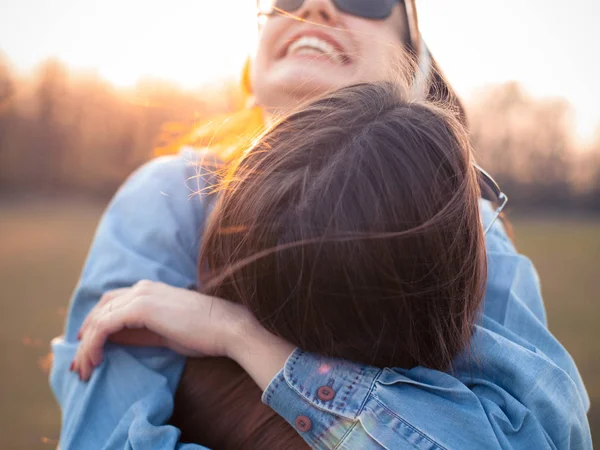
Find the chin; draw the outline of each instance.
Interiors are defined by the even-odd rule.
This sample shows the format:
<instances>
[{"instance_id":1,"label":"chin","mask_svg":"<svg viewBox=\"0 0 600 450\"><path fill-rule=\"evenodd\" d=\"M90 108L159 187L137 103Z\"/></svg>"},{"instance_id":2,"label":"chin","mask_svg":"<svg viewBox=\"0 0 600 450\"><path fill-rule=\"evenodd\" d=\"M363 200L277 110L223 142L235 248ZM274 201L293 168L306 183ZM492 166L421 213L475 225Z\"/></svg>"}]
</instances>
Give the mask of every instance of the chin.
<instances>
[{"instance_id":1,"label":"chin","mask_svg":"<svg viewBox=\"0 0 600 450\"><path fill-rule=\"evenodd\" d=\"M321 74L314 76L308 76L305 75L286 78L279 83L280 90L286 92L288 96L292 96L300 100L309 99L312 97L317 97L345 86L352 84L351 79L343 82L341 80L329 79Z\"/></svg>"},{"instance_id":2,"label":"chin","mask_svg":"<svg viewBox=\"0 0 600 450\"><path fill-rule=\"evenodd\" d=\"M321 67L307 67L297 70L279 70L262 77L260 83L254 82L254 93L259 103L266 107L281 108L292 108L297 106L298 102L310 100L342 87L356 83L356 80L325 70Z\"/></svg>"},{"instance_id":3,"label":"chin","mask_svg":"<svg viewBox=\"0 0 600 450\"><path fill-rule=\"evenodd\" d=\"M350 67L338 66L330 63L317 60L305 59L296 59L279 65L273 68L272 79L279 85L286 85L294 89L309 92L316 90L322 92L348 85L353 83L353 72Z\"/></svg>"}]
</instances>

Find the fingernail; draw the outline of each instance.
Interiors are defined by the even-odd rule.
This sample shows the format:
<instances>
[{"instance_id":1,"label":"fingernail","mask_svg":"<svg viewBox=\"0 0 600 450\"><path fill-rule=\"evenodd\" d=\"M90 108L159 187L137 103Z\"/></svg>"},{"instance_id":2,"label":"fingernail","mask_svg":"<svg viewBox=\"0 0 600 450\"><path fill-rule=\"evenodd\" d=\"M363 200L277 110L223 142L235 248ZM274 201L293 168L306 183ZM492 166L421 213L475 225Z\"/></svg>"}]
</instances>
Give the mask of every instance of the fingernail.
<instances>
[{"instance_id":1,"label":"fingernail","mask_svg":"<svg viewBox=\"0 0 600 450\"><path fill-rule=\"evenodd\" d=\"M74 370L75 363L76 362L72 361L69 368L69 371L73 372Z\"/></svg>"},{"instance_id":2,"label":"fingernail","mask_svg":"<svg viewBox=\"0 0 600 450\"><path fill-rule=\"evenodd\" d=\"M77 340L81 340L82 336L82 332L81 329L78 333L77 338Z\"/></svg>"}]
</instances>

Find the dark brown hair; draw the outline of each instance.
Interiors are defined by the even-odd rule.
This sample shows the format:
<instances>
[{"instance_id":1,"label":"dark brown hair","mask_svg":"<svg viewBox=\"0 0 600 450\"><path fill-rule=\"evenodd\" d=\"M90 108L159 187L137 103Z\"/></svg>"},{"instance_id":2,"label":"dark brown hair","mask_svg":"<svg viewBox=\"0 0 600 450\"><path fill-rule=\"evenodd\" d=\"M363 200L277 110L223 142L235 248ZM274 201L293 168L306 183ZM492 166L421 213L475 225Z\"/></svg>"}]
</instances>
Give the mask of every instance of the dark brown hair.
<instances>
[{"instance_id":1,"label":"dark brown hair","mask_svg":"<svg viewBox=\"0 0 600 450\"><path fill-rule=\"evenodd\" d=\"M213 358L201 359L196 358L188 360L175 397L175 408L170 423L182 431L179 441L199 443L213 450L246 450L267 449L296 450L309 448L300 435L269 407L261 402L261 390L240 366L226 358Z\"/></svg>"},{"instance_id":2,"label":"dark brown hair","mask_svg":"<svg viewBox=\"0 0 600 450\"><path fill-rule=\"evenodd\" d=\"M468 345L483 296L486 273L485 245L478 210L479 187L466 132L454 114L429 103L403 101L401 90L392 82L349 86L316 101L280 121L235 163L223 181L221 195L208 221L200 257L200 275L206 293L244 304L268 330L305 350L381 367L411 367L419 365L440 370L450 370L453 358ZM187 367L180 391L195 382L188 375ZM240 377L248 377L238 368Z\"/></svg>"}]
</instances>

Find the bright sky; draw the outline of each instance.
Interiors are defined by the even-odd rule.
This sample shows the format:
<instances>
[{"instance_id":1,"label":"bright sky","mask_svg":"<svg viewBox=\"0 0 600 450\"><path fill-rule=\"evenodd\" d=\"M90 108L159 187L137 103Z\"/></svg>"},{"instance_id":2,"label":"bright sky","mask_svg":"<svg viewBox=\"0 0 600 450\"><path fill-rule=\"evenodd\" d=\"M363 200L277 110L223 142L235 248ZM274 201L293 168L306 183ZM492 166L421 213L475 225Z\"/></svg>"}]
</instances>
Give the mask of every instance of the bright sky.
<instances>
[{"instance_id":1,"label":"bright sky","mask_svg":"<svg viewBox=\"0 0 600 450\"><path fill-rule=\"evenodd\" d=\"M238 72L254 41L256 29L254 0L178 0L162 1L138 0L0 0L0 49L21 69L26 70L50 55L57 56L74 68L93 68L114 83L124 86L134 84L140 76L149 75L174 80L187 87L195 87L205 82ZM421 0L419 4L422 32L444 71L460 94L467 97L486 84L518 80L536 96L564 96L576 107L578 132L582 138L589 138L600 123L600 40L600 0L551 1L547 0Z\"/></svg>"}]
</instances>

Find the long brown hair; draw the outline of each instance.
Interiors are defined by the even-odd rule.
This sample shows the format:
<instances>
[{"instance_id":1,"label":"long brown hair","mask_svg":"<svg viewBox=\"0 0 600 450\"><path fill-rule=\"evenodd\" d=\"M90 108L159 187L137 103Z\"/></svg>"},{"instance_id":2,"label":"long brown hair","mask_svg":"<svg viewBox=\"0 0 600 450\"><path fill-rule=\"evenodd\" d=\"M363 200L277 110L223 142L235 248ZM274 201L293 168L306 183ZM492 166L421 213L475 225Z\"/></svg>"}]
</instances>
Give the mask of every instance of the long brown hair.
<instances>
[{"instance_id":1,"label":"long brown hair","mask_svg":"<svg viewBox=\"0 0 600 450\"><path fill-rule=\"evenodd\" d=\"M417 364L445 371L456 353L467 344L485 284L485 250L478 209L479 188L466 133L454 117L432 104L404 102L401 90L392 82L349 86L323 98L282 120L233 166L223 185L223 192L208 223L201 253L201 267L211 267L212 273L203 280L209 293L246 305L267 329L306 350L380 366L411 367Z\"/></svg>"},{"instance_id":2,"label":"long brown hair","mask_svg":"<svg viewBox=\"0 0 600 450\"><path fill-rule=\"evenodd\" d=\"M244 304L268 330L305 350L381 367L413 367L419 365L439 370L450 370L454 356L467 348L483 296L486 277L485 246L478 208L479 189L467 135L454 114L432 104L405 101L401 90L392 82L348 86L308 105L280 121L233 165L221 184L221 195L209 218L200 255L200 277L206 293ZM180 387L181 396L193 391L194 377L188 365ZM233 409L233 395L219 399ZM238 367L235 377L250 380Z\"/></svg>"},{"instance_id":3,"label":"long brown hair","mask_svg":"<svg viewBox=\"0 0 600 450\"><path fill-rule=\"evenodd\" d=\"M254 450L261 449L296 450L309 448L300 435L269 407L261 402L261 390L240 366L231 360L224 358L216 358L200 359L196 358L188 360L175 397L175 408L170 423L181 430L180 441L197 443L214 450Z\"/></svg>"}]
</instances>

